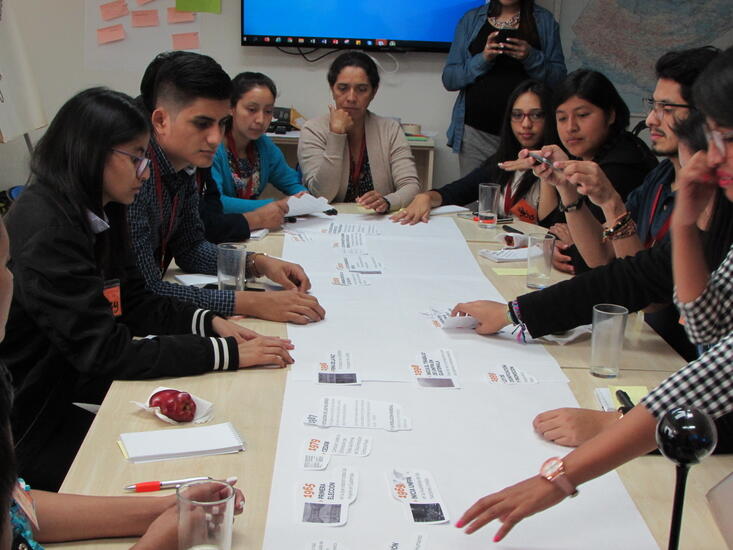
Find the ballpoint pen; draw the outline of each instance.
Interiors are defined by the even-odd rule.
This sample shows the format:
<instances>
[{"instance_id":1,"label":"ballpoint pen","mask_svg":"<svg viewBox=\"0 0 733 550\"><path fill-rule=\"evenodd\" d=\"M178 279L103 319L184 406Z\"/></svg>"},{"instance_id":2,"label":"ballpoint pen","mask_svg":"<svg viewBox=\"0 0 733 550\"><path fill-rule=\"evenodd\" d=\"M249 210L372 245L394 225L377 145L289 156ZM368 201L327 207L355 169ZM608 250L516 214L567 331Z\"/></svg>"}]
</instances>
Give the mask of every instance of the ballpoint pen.
<instances>
[{"instance_id":1,"label":"ballpoint pen","mask_svg":"<svg viewBox=\"0 0 733 550\"><path fill-rule=\"evenodd\" d=\"M627 413L635 406L633 402L625 391L620 389L616 391L616 397L621 405L622 406L617 410L623 414Z\"/></svg>"},{"instance_id":2,"label":"ballpoint pen","mask_svg":"<svg viewBox=\"0 0 733 550\"><path fill-rule=\"evenodd\" d=\"M127 491L142 492L158 491L159 490L176 488L181 485L189 482L210 480L213 478L206 476L202 477L196 477L164 481L155 481L141 482L126 486L124 489Z\"/></svg>"}]
</instances>

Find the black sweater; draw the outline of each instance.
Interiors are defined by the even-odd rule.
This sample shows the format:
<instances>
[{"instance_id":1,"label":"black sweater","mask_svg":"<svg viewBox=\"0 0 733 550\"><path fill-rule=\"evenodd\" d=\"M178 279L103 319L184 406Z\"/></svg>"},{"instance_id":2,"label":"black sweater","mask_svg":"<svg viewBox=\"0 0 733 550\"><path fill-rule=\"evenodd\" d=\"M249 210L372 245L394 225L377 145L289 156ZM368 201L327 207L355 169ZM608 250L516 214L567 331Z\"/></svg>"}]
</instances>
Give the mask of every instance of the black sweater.
<instances>
[{"instance_id":1,"label":"black sweater","mask_svg":"<svg viewBox=\"0 0 733 550\"><path fill-rule=\"evenodd\" d=\"M202 338L213 334L211 326L213 314L177 300L156 295L147 290L125 243L108 243L115 259L100 261L99 242L110 238L111 229L95 235L82 212L67 199L45 185L35 184L27 188L8 214L6 222L10 240L11 262L15 288L4 342L0 346L0 357L12 372L16 394L12 416L12 426L21 464L28 464L45 451L44 440L62 429L74 401L100 403L113 379L138 379L199 374L215 369L224 370L238 368L238 350L234 338ZM110 303L103 293L105 282L119 280L122 314L114 317ZM179 335L133 340L133 336L149 335ZM219 358L228 353L229 360L226 364Z\"/></svg>"}]
</instances>

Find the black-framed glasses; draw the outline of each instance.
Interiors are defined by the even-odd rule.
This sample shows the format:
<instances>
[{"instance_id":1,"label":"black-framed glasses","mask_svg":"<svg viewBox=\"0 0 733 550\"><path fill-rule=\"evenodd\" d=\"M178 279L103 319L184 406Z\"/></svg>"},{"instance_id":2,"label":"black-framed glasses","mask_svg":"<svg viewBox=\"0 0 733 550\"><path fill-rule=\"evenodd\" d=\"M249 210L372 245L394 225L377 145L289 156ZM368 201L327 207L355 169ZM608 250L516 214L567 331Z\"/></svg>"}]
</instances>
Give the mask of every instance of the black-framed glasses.
<instances>
[{"instance_id":1,"label":"black-framed glasses","mask_svg":"<svg viewBox=\"0 0 733 550\"><path fill-rule=\"evenodd\" d=\"M127 156L132 159L134 165L136 169L136 175L138 178L142 178L145 171L148 167L150 163L150 159L146 157L141 157L128 152L123 150L112 148L111 151Z\"/></svg>"},{"instance_id":2,"label":"black-framed glasses","mask_svg":"<svg viewBox=\"0 0 733 550\"><path fill-rule=\"evenodd\" d=\"M733 141L733 131L721 132L718 130L712 130L704 126L704 133L709 144L713 144L721 155L725 156L726 152L726 142Z\"/></svg>"},{"instance_id":3,"label":"black-framed glasses","mask_svg":"<svg viewBox=\"0 0 733 550\"><path fill-rule=\"evenodd\" d=\"M653 110L658 117L661 117L668 113L671 114L678 108L685 108L692 109L693 105L685 104L672 103L664 101L657 101L651 97L643 98L643 103L646 105L649 112Z\"/></svg>"},{"instance_id":4,"label":"black-framed glasses","mask_svg":"<svg viewBox=\"0 0 733 550\"><path fill-rule=\"evenodd\" d=\"M533 110L528 112L524 112L520 110L512 110L510 116L512 121L519 122L523 121L527 116L531 121L536 122L544 119L545 115L544 111L540 110Z\"/></svg>"}]
</instances>

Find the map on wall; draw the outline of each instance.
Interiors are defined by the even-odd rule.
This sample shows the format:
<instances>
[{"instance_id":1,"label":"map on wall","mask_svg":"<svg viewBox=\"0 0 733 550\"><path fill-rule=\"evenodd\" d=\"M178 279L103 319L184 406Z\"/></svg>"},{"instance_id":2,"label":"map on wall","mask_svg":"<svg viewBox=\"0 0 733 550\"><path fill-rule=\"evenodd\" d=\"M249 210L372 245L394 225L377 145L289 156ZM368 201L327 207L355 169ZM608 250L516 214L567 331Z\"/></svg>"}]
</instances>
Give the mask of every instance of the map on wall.
<instances>
[{"instance_id":1,"label":"map on wall","mask_svg":"<svg viewBox=\"0 0 733 550\"><path fill-rule=\"evenodd\" d=\"M654 66L657 59L666 51L690 48L711 44L724 48L733 44L733 9L730 0L566 0L555 3L555 15L560 21L568 71L583 67L593 68L606 74L615 84L633 112L642 112L641 98L650 96L655 86ZM552 10L549 2L542 3Z\"/></svg>"}]
</instances>

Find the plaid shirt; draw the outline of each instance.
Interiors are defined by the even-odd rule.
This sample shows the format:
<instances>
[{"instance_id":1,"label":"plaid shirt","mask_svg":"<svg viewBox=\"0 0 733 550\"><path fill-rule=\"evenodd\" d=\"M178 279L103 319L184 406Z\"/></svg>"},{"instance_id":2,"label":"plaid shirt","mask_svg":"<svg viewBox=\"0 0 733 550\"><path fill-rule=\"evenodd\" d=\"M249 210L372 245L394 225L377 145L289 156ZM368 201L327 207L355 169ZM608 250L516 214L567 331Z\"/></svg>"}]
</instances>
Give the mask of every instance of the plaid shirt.
<instances>
[{"instance_id":1,"label":"plaid shirt","mask_svg":"<svg viewBox=\"0 0 733 550\"><path fill-rule=\"evenodd\" d=\"M168 231L173 203L178 195L176 216L171 229L165 252L166 256L174 258L178 266L186 272L216 275L217 271L217 247L205 240L203 225L200 218L198 204L199 198L195 178L195 169L190 168L175 172L167 157L155 140L151 138L151 143L148 153L153 161L150 166L151 174L128 211L131 241L139 269L145 279L147 288L160 295L170 296L193 303L198 307L211 310L223 315L233 315L235 298L234 292L199 288L171 283L162 280L161 258L163 234ZM162 209L159 203L156 188L156 169L160 169L162 185Z\"/></svg>"},{"instance_id":2,"label":"plaid shirt","mask_svg":"<svg viewBox=\"0 0 733 550\"><path fill-rule=\"evenodd\" d=\"M692 343L707 344L716 344L699 358L670 377L643 399L644 404L657 418L675 407L688 406L700 408L716 418L733 410L733 247L726 258L712 275L705 289L699 297L688 303L680 302L675 295L675 302L684 319L687 333Z\"/></svg>"}]
</instances>

